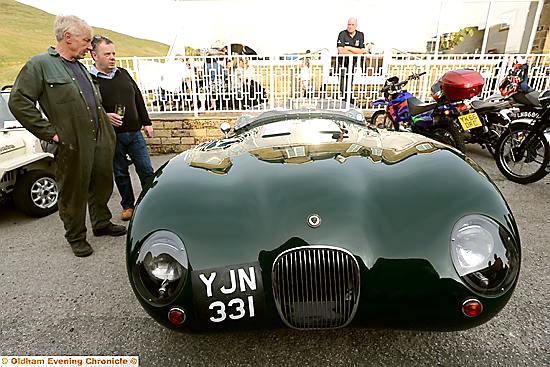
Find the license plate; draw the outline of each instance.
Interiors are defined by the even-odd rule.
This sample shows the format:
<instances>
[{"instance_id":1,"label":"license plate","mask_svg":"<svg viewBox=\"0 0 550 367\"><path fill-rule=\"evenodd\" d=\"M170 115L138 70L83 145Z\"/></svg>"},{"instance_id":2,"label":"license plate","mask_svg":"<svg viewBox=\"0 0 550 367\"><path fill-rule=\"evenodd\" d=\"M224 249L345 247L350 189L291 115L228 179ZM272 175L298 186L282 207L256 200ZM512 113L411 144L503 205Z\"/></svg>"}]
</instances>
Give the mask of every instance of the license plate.
<instances>
[{"instance_id":1,"label":"license plate","mask_svg":"<svg viewBox=\"0 0 550 367\"><path fill-rule=\"evenodd\" d=\"M201 320L217 324L231 322L253 322L264 316L265 304L261 269L258 262L220 268L192 271L191 276L193 287L193 298L197 315Z\"/></svg>"},{"instance_id":2,"label":"license plate","mask_svg":"<svg viewBox=\"0 0 550 367\"><path fill-rule=\"evenodd\" d=\"M460 123L464 131L483 126L482 125L482 124L477 114L478 113L472 112L474 113L470 113L458 117Z\"/></svg>"}]
</instances>

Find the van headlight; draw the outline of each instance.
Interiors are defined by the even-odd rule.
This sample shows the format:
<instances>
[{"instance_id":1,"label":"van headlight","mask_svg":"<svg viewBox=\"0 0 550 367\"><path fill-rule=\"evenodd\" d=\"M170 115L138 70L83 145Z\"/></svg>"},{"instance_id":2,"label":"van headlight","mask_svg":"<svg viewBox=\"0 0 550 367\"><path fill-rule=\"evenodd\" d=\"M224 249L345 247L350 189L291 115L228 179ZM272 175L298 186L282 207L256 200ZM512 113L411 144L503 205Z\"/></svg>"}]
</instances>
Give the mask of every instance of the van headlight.
<instances>
[{"instance_id":1,"label":"van headlight","mask_svg":"<svg viewBox=\"0 0 550 367\"><path fill-rule=\"evenodd\" d=\"M451 255L453 264L459 276L475 293L489 297L496 297L509 290L515 282L519 273L520 261L519 249L511 234L502 226L490 218L480 215L468 215L458 220L453 228L451 236Z\"/></svg>"},{"instance_id":2,"label":"van headlight","mask_svg":"<svg viewBox=\"0 0 550 367\"><path fill-rule=\"evenodd\" d=\"M135 264L133 270L134 283L140 295L152 304L164 305L174 300L181 291L187 278L189 270L188 257L182 240L175 233L165 230L161 230L151 234L143 243L140 250Z\"/></svg>"}]
</instances>

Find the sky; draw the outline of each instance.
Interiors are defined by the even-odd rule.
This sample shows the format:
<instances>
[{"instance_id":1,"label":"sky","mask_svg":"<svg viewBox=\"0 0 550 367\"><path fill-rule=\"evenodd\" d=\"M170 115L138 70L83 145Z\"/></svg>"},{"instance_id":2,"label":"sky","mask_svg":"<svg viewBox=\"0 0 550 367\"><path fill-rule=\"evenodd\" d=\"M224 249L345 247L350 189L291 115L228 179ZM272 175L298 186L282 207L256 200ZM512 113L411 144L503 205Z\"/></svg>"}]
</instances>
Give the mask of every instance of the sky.
<instances>
[{"instance_id":1,"label":"sky","mask_svg":"<svg viewBox=\"0 0 550 367\"><path fill-rule=\"evenodd\" d=\"M381 1L367 0L202 0L198 1L150 0L97 0L90 2L71 0L17 0L23 3L53 14L76 15L86 20L91 26L104 28L136 37L158 41L180 49L185 45L195 48L208 48L217 41L246 44L260 54L275 55L296 53L325 49L335 53L337 34L346 28L348 17L358 18L358 30L365 32L365 41L374 43L374 52L382 52L388 48L410 51L424 52L428 40L436 35L438 26L443 31L456 31L465 26L485 27L488 3L451 4L448 0L443 12L445 18L439 20L440 0L423 0L419 2L407 0L391 0L391 5ZM494 18L510 17L509 6L500 3ZM509 4L517 4L522 1L517 1Z\"/></svg>"}]
</instances>

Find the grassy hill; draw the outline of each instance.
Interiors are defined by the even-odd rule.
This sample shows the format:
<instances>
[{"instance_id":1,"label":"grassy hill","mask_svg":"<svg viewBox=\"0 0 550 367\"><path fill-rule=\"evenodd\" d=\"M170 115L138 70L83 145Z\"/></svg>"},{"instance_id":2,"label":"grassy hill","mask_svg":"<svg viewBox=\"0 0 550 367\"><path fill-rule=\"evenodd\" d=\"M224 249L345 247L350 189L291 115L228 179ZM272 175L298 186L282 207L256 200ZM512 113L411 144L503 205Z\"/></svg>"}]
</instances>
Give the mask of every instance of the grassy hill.
<instances>
[{"instance_id":1,"label":"grassy hill","mask_svg":"<svg viewBox=\"0 0 550 367\"><path fill-rule=\"evenodd\" d=\"M13 83L17 74L25 62L32 56L46 51L49 46L55 46L56 42L52 29L55 16L36 8L19 3L14 0L0 0L0 86ZM158 42L136 38L101 28L94 28L95 33L107 35L117 42L117 56L121 57L130 56L166 56L170 46Z\"/></svg>"}]
</instances>

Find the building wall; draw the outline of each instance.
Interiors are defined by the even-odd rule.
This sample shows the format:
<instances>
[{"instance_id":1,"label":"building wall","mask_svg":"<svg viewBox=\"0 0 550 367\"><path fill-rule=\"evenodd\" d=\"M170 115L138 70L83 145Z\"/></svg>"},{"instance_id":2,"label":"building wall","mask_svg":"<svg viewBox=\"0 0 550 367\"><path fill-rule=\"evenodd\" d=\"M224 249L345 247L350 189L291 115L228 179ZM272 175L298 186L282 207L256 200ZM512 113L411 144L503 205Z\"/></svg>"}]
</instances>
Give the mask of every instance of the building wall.
<instances>
[{"instance_id":1,"label":"building wall","mask_svg":"<svg viewBox=\"0 0 550 367\"><path fill-rule=\"evenodd\" d=\"M535 36L532 48L532 53L549 53L550 51L550 0L545 0L543 6L539 22Z\"/></svg>"},{"instance_id":2,"label":"building wall","mask_svg":"<svg viewBox=\"0 0 550 367\"><path fill-rule=\"evenodd\" d=\"M542 9L540 16L539 24L537 28L533 42L532 52L535 54L547 53L550 52L550 0L545 0Z\"/></svg>"},{"instance_id":3,"label":"building wall","mask_svg":"<svg viewBox=\"0 0 550 367\"><path fill-rule=\"evenodd\" d=\"M152 117L152 121L155 134L155 138L150 138L144 137L150 149L151 154L156 155L156 154L179 153L204 142L219 138L224 135L219 128L223 122L229 122L233 127L237 117L198 117L191 116L187 117L167 118L158 118Z\"/></svg>"}]
</instances>

